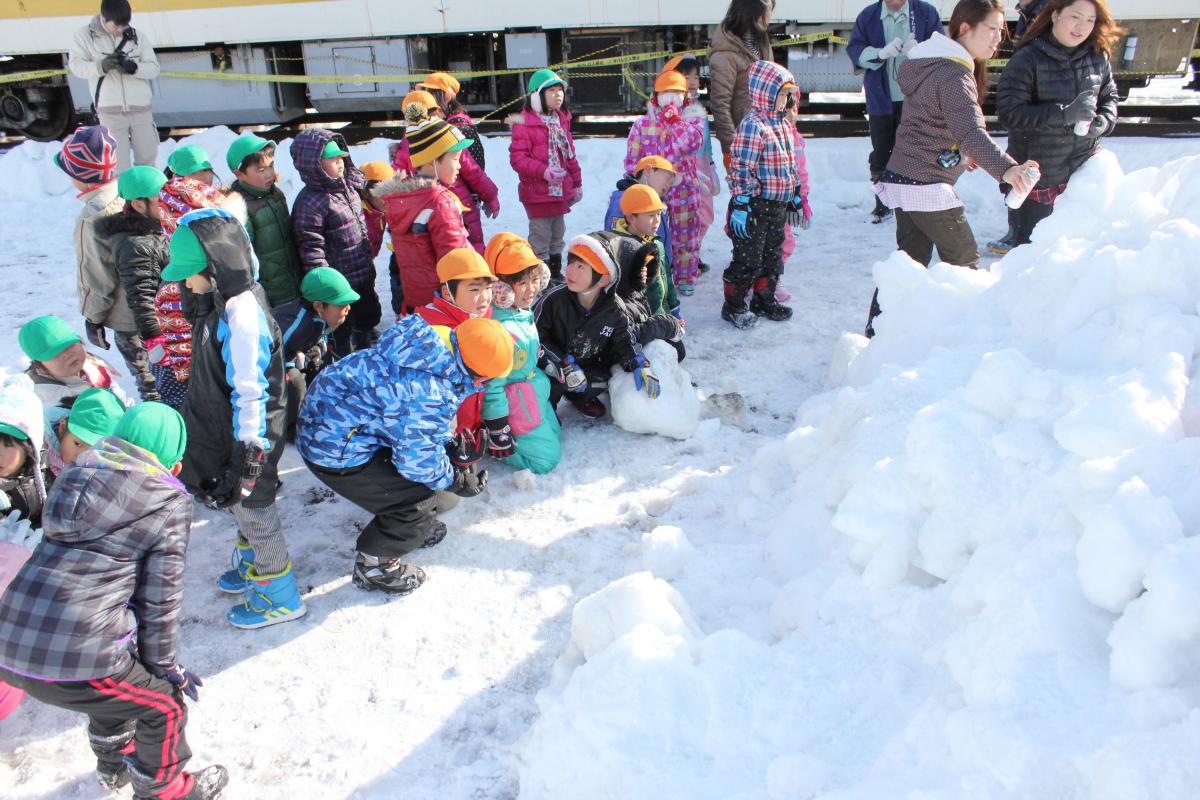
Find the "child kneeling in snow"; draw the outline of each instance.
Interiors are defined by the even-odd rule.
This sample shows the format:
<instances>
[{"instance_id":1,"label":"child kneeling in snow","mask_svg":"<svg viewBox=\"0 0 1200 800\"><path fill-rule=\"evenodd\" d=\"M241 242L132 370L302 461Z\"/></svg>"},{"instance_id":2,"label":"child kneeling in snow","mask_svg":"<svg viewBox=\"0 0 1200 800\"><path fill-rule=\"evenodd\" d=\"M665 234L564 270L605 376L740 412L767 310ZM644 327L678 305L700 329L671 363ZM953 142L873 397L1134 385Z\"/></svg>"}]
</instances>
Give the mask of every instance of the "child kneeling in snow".
<instances>
[{"instance_id":1,"label":"child kneeling in snow","mask_svg":"<svg viewBox=\"0 0 1200 800\"><path fill-rule=\"evenodd\" d=\"M53 315L42 315L24 324L19 331L18 340L21 349L31 362L24 374L32 381L34 392L43 404L55 404L78 395L88 388L96 387L110 389L124 402L128 401L115 380L121 374L105 361L86 350L79 335L62 319Z\"/></svg>"},{"instance_id":2,"label":"child kneeling in snow","mask_svg":"<svg viewBox=\"0 0 1200 800\"><path fill-rule=\"evenodd\" d=\"M46 451L46 465L53 477L59 475L65 467L75 463L78 456L90 449L100 438L110 435L127 409L113 393L104 389L92 388L85 391L71 401L55 407L47 407L44 411Z\"/></svg>"},{"instance_id":3,"label":"child kneeling in snow","mask_svg":"<svg viewBox=\"0 0 1200 800\"><path fill-rule=\"evenodd\" d=\"M486 488L487 471L453 467L447 451L456 414L463 399L481 391L486 381L509 374L513 364L513 339L495 320L471 318L454 329L430 325L417 315L407 315L385 332L376 346L359 351L325 368L311 387L301 409L297 435L297 449L314 476L332 490L375 515L358 536L352 579L360 588L404 596L423 584L425 572L400 560L412 550L434 546L446 536L446 526L436 518L436 490L447 489L462 497L476 496Z\"/></svg>"},{"instance_id":4,"label":"child kneeling in snow","mask_svg":"<svg viewBox=\"0 0 1200 800\"><path fill-rule=\"evenodd\" d=\"M504 232L496 235L489 242L484 255L488 265L499 280L493 290L493 315L515 339L514 367L507 379L490 381L483 398L482 414L488 437L490 454L519 469L528 469L537 474L546 474L561 460L561 427L549 400L551 391L550 380L539 366L540 340L531 307L536 298L549 282L549 270L537 256L528 242L515 234Z\"/></svg>"},{"instance_id":5,"label":"child kneeling in snow","mask_svg":"<svg viewBox=\"0 0 1200 800\"><path fill-rule=\"evenodd\" d=\"M0 386L0 518L7 518L12 511L16 511L20 520L28 520L33 527L40 527L43 507L49 483L53 480L52 474L45 468L44 427L42 406L29 379L24 376L9 376Z\"/></svg>"},{"instance_id":6,"label":"child kneeling in snow","mask_svg":"<svg viewBox=\"0 0 1200 800\"><path fill-rule=\"evenodd\" d=\"M148 401L128 411L110 436L63 470L45 510L44 536L0 599L0 679L46 704L89 715L88 735L102 787L113 791L132 782L136 797L193 800L218 796L228 780L225 767L214 765L192 774L184 769L191 755L185 735L187 713L183 696L196 701L201 680L178 664L177 651L185 559L192 517L192 501L176 477L186 442L185 425L177 412L162 404Z\"/></svg>"},{"instance_id":7,"label":"child kneeling in snow","mask_svg":"<svg viewBox=\"0 0 1200 800\"><path fill-rule=\"evenodd\" d=\"M575 237L568 248L568 265L565 284L555 287L540 300L535 311L538 331L544 354L559 379L551 383L550 403L554 407L564 395L585 416L596 418L603 416L607 409L598 396L606 389L611 369L615 364L633 373L635 384L653 398L659 394L659 383L641 349L643 339L666 338L655 327L638 325L635 311L615 289L622 284L622 271L633 265L639 243L631 237L609 232L596 232ZM681 339L682 330L676 321L673 333Z\"/></svg>"}]
</instances>

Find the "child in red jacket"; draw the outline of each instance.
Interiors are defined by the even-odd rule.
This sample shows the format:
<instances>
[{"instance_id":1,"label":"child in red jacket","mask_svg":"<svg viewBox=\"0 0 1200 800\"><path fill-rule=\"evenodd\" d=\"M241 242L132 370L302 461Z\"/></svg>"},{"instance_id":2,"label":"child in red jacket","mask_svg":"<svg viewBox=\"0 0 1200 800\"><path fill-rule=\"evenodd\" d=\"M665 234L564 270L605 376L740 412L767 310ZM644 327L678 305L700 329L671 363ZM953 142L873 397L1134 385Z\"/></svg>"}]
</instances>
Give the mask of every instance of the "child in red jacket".
<instances>
[{"instance_id":1,"label":"child in red jacket","mask_svg":"<svg viewBox=\"0 0 1200 800\"><path fill-rule=\"evenodd\" d=\"M374 196L383 202L393 245L403 296L401 312L408 313L431 302L440 283L437 274L437 262L453 249L469 246L461 203L449 188L459 176L461 153L471 144L456 128L439 119L429 119L408 128L406 137L414 173L411 177L399 175L377 187Z\"/></svg>"},{"instance_id":2,"label":"child in red jacket","mask_svg":"<svg viewBox=\"0 0 1200 800\"><path fill-rule=\"evenodd\" d=\"M565 82L550 69L540 69L530 77L528 94L522 114L508 118L513 131L510 147L510 163L519 176L519 197L527 212L530 223L528 239L538 256L546 262L556 283L562 282L562 253L565 235L565 214L582 199L582 177L570 130L571 114L563 107L565 99Z\"/></svg>"},{"instance_id":3,"label":"child in red jacket","mask_svg":"<svg viewBox=\"0 0 1200 800\"><path fill-rule=\"evenodd\" d=\"M361 193L364 217L366 223L368 239L371 245L372 257L377 257L381 250L386 226L386 219L383 202L373 196L372 191L381 184L395 177L395 169L384 161L373 161L365 164L360 168L367 183Z\"/></svg>"}]
</instances>

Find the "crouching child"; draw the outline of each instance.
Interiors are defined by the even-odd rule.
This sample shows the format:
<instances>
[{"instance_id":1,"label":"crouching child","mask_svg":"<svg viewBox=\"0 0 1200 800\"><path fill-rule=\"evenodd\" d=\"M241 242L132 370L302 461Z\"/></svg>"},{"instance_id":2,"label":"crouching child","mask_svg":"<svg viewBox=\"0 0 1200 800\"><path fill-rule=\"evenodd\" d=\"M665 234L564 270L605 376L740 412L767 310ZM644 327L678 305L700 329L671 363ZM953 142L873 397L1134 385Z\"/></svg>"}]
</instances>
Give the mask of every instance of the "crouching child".
<instances>
[{"instance_id":1,"label":"crouching child","mask_svg":"<svg viewBox=\"0 0 1200 800\"><path fill-rule=\"evenodd\" d=\"M308 468L325 486L375 515L358 536L352 581L361 588L399 595L411 593L425 581L424 571L401 560L414 549L432 547L446 536L446 526L436 518L436 490L449 490L464 498L480 494L487 484L487 472L452 465L447 450L461 400L480 391L488 380L509 374L513 363L513 339L498 322L488 319L468 319L452 331L409 314L385 332L376 346L350 355L327 367L312 385L300 412L297 446Z\"/></svg>"},{"instance_id":2,"label":"crouching child","mask_svg":"<svg viewBox=\"0 0 1200 800\"><path fill-rule=\"evenodd\" d=\"M177 649L185 560L192 517L192 500L177 478L187 434L179 414L163 404L148 401L127 412L113 432L63 470L44 513L44 536L0 599L0 679L44 703L89 715L88 736L102 787L113 791L132 782L136 798L217 798L228 780L225 768L216 764L193 774L185 769L191 754L185 733L187 714L184 697L196 701L202 681L179 664Z\"/></svg>"},{"instance_id":3,"label":"crouching child","mask_svg":"<svg viewBox=\"0 0 1200 800\"><path fill-rule=\"evenodd\" d=\"M644 342L657 338L679 340L683 330L674 318L655 318L653 324L639 323L634 309L616 290L622 283L623 270L631 268L642 249L633 237L610 232L597 232L576 237L570 242L565 283L549 291L538 303L535 311L538 333L552 379L550 402L554 407L564 395L585 416L596 418L603 416L607 409L598 396L606 390L612 367L618 365L633 375L636 387L656 399L660 390L659 383L642 351Z\"/></svg>"},{"instance_id":4,"label":"crouching child","mask_svg":"<svg viewBox=\"0 0 1200 800\"><path fill-rule=\"evenodd\" d=\"M182 216L170 243L170 262L163 272L164 280L181 280L195 297L196 307L188 391L183 413L188 429L189 443L180 478L202 502L231 510L239 528L231 568L216 582L223 592L243 594L243 601L228 611L227 620L238 628L257 628L300 618L307 612L298 591L274 499L279 486L278 463L285 445L285 387L281 335L271 315L264 290L253 276L251 246L245 229L234 215L222 209L201 209Z\"/></svg>"}]
</instances>

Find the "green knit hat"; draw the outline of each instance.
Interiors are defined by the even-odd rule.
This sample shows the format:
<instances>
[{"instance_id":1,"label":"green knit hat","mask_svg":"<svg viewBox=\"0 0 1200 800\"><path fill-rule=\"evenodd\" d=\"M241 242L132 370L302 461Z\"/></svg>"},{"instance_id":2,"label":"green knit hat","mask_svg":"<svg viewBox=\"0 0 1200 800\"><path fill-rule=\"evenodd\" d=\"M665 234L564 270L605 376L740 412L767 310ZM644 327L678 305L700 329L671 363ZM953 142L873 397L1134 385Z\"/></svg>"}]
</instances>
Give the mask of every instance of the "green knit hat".
<instances>
[{"instance_id":1,"label":"green knit hat","mask_svg":"<svg viewBox=\"0 0 1200 800\"><path fill-rule=\"evenodd\" d=\"M545 68L535 71L531 76L528 85L528 93L532 95L552 86L557 85L561 85L565 86L565 83L559 75L549 68Z\"/></svg>"},{"instance_id":2,"label":"green knit hat","mask_svg":"<svg viewBox=\"0 0 1200 800\"><path fill-rule=\"evenodd\" d=\"M147 401L137 405L125 412L111 434L149 452L157 458L161 465L169 469L180 461L186 448L187 437L186 426L180 414L169 406L159 402Z\"/></svg>"},{"instance_id":3,"label":"green knit hat","mask_svg":"<svg viewBox=\"0 0 1200 800\"><path fill-rule=\"evenodd\" d=\"M247 157L264 149L269 146L274 146L271 141L251 133L242 135L233 142L227 151L226 162L231 172L236 172L241 170L243 163Z\"/></svg>"},{"instance_id":4,"label":"green knit hat","mask_svg":"<svg viewBox=\"0 0 1200 800\"><path fill-rule=\"evenodd\" d=\"M320 267L312 270L305 275L301 284L301 293L305 300L333 305L348 305L360 300L360 295L352 289L346 278L335 269L328 267Z\"/></svg>"},{"instance_id":5,"label":"green knit hat","mask_svg":"<svg viewBox=\"0 0 1200 800\"><path fill-rule=\"evenodd\" d=\"M165 174L153 166L143 165L128 167L118 178L118 192L120 197L126 200L144 199L156 196L168 180Z\"/></svg>"},{"instance_id":6,"label":"green knit hat","mask_svg":"<svg viewBox=\"0 0 1200 800\"><path fill-rule=\"evenodd\" d=\"M208 267L208 258L198 238L188 225L180 225L171 236L169 243L170 253L170 261L161 274L162 281L180 281L199 273Z\"/></svg>"},{"instance_id":7,"label":"green knit hat","mask_svg":"<svg viewBox=\"0 0 1200 800\"><path fill-rule=\"evenodd\" d=\"M167 165L176 175L187 176L207 169L212 170L212 165L205 150L197 145L184 145L172 152L167 161Z\"/></svg>"},{"instance_id":8,"label":"green knit hat","mask_svg":"<svg viewBox=\"0 0 1200 800\"><path fill-rule=\"evenodd\" d=\"M21 327L18 338L21 349L32 361L43 362L53 359L68 347L82 341L80 336L62 319L54 315L43 315L30 320Z\"/></svg>"},{"instance_id":9,"label":"green knit hat","mask_svg":"<svg viewBox=\"0 0 1200 800\"><path fill-rule=\"evenodd\" d=\"M322 159L339 157L343 157L349 155L348 151L343 149L335 140L330 140L324 147L321 154Z\"/></svg>"},{"instance_id":10,"label":"green knit hat","mask_svg":"<svg viewBox=\"0 0 1200 800\"><path fill-rule=\"evenodd\" d=\"M111 435L127 409L111 391L101 388L89 388L77 396L71 408L67 421L67 429L79 439L90 446L102 437Z\"/></svg>"}]
</instances>

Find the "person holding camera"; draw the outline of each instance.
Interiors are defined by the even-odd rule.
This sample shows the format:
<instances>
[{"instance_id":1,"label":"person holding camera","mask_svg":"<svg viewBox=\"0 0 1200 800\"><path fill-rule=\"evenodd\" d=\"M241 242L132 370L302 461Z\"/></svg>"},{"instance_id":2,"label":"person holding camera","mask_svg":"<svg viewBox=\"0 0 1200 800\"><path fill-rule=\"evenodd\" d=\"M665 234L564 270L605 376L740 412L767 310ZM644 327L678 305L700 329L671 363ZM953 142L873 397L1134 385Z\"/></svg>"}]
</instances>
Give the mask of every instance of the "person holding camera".
<instances>
[{"instance_id":1,"label":"person holding camera","mask_svg":"<svg viewBox=\"0 0 1200 800\"><path fill-rule=\"evenodd\" d=\"M128 0L102 0L99 14L76 33L69 52L68 67L72 75L88 80L90 93L100 124L108 129L117 142L117 173L131 166L131 148L134 164L154 166L160 139L152 115L152 88L150 82L159 76L160 66L151 44L130 25L132 11Z\"/></svg>"}]
</instances>

